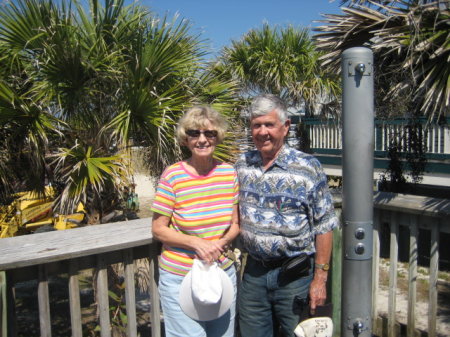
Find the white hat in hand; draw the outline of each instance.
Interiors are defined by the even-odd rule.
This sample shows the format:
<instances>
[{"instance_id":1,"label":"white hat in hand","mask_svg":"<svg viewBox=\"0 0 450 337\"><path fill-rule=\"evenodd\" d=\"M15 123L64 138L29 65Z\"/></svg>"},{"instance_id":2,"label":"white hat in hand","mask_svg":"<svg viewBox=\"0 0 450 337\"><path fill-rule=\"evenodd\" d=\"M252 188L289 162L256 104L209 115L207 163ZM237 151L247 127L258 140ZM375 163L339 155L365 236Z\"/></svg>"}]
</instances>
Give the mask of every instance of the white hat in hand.
<instances>
[{"instance_id":1,"label":"white hat in hand","mask_svg":"<svg viewBox=\"0 0 450 337\"><path fill-rule=\"evenodd\" d=\"M295 337L332 337L333 333L333 323L331 317L315 317L303 321L299 323L294 331Z\"/></svg>"},{"instance_id":2,"label":"white hat in hand","mask_svg":"<svg viewBox=\"0 0 450 337\"><path fill-rule=\"evenodd\" d=\"M194 263L191 270L184 278L181 284L179 298L179 303L181 308L185 314L195 320L202 321L209 321L220 317L226 313L230 308L234 297L234 287L231 280L225 272L216 263L208 264L194 258Z\"/></svg>"}]
</instances>

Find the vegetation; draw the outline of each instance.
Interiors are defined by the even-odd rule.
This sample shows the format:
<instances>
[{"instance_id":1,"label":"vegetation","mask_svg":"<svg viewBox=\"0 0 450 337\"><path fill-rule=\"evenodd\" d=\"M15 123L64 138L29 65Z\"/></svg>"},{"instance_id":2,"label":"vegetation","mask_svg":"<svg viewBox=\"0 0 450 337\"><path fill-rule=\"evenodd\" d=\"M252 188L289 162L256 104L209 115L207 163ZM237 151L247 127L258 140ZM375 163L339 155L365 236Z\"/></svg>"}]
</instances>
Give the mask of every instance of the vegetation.
<instances>
[{"instance_id":1,"label":"vegetation","mask_svg":"<svg viewBox=\"0 0 450 337\"><path fill-rule=\"evenodd\" d=\"M322 21L325 25L317 28L318 33L314 37L318 48L326 53L321 59L330 71L340 72L339 62L341 52L349 47L366 46L373 50L376 63L375 74L377 114L392 117L409 114L413 116L427 115L431 120L450 113L450 50L449 46L450 40L449 28L450 18L449 3L440 1L395 0L359 1L341 1L349 6L342 7L343 15L325 14Z\"/></svg>"},{"instance_id":2,"label":"vegetation","mask_svg":"<svg viewBox=\"0 0 450 337\"><path fill-rule=\"evenodd\" d=\"M389 151L390 164L382 180L382 185L389 186L393 192L405 191L407 180L404 173L408 171L412 183L419 183L427 162L424 143L422 126L417 122L419 117L427 115L430 122L435 122L450 113L450 53L449 47L450 39L449 29L450 21L449 3L438 1L393 0L389 1L352 1L341 1L349 7L342 7L343 15L326 14L322 21L325 25L317 28L318 33L314 37L318 48L325 53L322 60L328 71L340 72L340 55L346 48L364 46L373 49L375 62L375 102L377 118L407 117L407 124L402 135L393 134Z\"/></svg>"},{"instance_id":3,"label":"vegetation","mask_svg":"<svg viewBox=\"0 0 450 337\"><path fill-rule=\"evenodd\" d=\"M218 61L215 65L215 71L223 76L236 80L240 84L241 96L245 98L251 96L262 93L271 93L281 96L290 106L300 110L303 106L309 114L330 113L336 113L340 91L339 79L332 73L326 72L320 67L319 58L321 54L317 52L307 29L296 28L292 26L282 27L273 27L265 24L259 29L251 30L238 41L232 41L231 47L224 48Z\"/></svg>"},{"instance_id":4,"label":"vegetation","mask_svg":"<svg viewBox=\"0 0 450 337\"><path fill-rule=\"evenodd\" d=\"M79 201L83 201L92 215L96 212L99 217L117 204L123 191L131 182L130 162L132 153L129 148L134 144L148 150L148 166L156 176L164 166L180 158L182 152L174 139L174 129L181 112L194 104L211 104L218 110L232 117L236 102L234 98L235 84L231 81L217 78L203 68L204 46L199 36L191 34L189 21L154 17L150 11L135 4L126 7L123 0L105 0L103 7L98 0L90 0L88 10L77 1L19 0L0 6L0 135L3 141L0 145L0 202L5 202L11 193L22 190L43 191L45 185L50 183L59 187L61 194L55 206L60 213L71 212ZM226 159L231 144L225 144L216 155Z\"/></svg>"}]
</instances>

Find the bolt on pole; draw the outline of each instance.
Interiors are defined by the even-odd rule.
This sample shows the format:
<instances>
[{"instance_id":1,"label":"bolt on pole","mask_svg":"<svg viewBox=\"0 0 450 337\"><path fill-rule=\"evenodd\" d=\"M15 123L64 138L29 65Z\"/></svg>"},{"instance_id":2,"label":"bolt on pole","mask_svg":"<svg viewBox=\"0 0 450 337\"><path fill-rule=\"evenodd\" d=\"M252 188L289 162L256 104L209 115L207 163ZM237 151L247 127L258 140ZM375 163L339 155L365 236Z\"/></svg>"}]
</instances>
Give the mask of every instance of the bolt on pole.
<instances>
[{"instance_id":1,"label":"bolt on pole","mask_svg":"<svg viewBox=\"0 0 450 337\"><path fill-rule=\"evenodd\" d=\"M370 337L372 333L372 320L371 313L372 291L373 229L373 164L374 142L373 54L370 49L362 47L353 47L342 52L343 113L343 256L342 299L342 319L341 332L343 337Z\"/></svg>"}]
</instances>

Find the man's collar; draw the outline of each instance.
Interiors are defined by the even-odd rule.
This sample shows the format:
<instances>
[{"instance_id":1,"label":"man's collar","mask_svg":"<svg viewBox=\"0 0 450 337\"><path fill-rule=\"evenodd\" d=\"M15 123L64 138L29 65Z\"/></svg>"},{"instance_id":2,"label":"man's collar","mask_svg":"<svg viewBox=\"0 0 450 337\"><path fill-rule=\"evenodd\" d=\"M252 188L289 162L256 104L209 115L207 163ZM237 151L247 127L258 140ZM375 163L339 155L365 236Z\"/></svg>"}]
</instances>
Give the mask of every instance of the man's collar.
<instances>
[{"instance_id":1,"label":"man's collar","mask_svg":"<svg viewBox=\"0 0 450 337\"><path fill-rule=\"evenodd\" d=\"M289 153L288 145L284 144L280 150L274 163L273 164L273 165L277 165L281 168L285 170L286 170L288 166L287 164L288 160L287 162L288 151Z\"/></svg>"},{"instance_id":2,"label":"man's collar","mask_svg":"<svg viewBox=\"0 0 450 337\"><path fill-rule=\"evenodd\" d=\"M288 147L286 144L284 144L277 155L277 157L271 166L276 165L283 169L287 169L287 163ZM252 152L248 159L248 161L249 165L262 166L263 164L261 154L258 150L253 152Z\"/></svg>"}]
</instances>

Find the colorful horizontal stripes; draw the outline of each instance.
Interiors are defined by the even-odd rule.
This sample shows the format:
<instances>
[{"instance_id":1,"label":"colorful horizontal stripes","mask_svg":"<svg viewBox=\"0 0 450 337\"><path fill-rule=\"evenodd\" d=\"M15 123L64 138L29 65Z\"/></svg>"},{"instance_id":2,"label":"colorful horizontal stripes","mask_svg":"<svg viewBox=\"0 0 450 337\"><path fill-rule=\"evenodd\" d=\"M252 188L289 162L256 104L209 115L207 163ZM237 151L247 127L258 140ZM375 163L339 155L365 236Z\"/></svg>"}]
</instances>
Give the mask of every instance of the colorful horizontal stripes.
<instances>
[{"instance_id":1,"label":"colorful horizontal stripes","mask_svg":"<svg viewBox=\"0 0 450 337\"><path fill-rule=\"evenodd\" d=\"M171 218L170 227L177 231L209 240L218 240L230 226L233 206L238 200L239 187L236 172L231 165L224 163L219 164L206 176L193 176L185 168L181 161L166 168L159 181L154 200L151 210ZM195 252L184 249L164 245L160 260L160 267L169 272L180 275L184 275L191 269ZM233 263L224 256L221 260L222 268L227 268Z\"/></svg>"}]
</instances>

